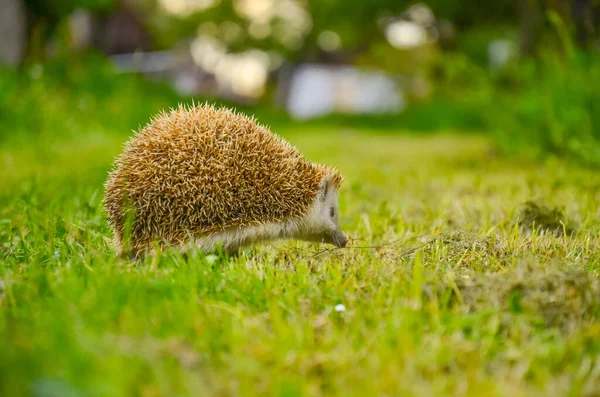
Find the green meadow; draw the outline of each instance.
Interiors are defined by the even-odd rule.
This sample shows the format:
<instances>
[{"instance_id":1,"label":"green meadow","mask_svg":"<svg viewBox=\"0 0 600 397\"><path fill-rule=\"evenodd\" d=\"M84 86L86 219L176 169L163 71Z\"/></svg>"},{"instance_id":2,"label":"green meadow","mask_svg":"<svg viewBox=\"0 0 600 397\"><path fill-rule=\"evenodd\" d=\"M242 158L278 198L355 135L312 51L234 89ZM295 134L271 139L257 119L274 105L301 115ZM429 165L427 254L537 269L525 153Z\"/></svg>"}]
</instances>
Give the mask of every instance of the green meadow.
<instances>
[{"instance_id":1,"label":"green meadow","mask_svg":"<svg viewBox=\"0 0 600 397\"><path fill-rule=\"evenodd\" d=\"M186 258L169 251L139 263L116 258L110 247L111 237L101 205L107 173L131 131L117 128L119 114L136 121L149 119L151 113L118 106L104 107L107 117L87 118L58 99L43 109L33 108L19 115L29 127L41 126L38 134L2 141L0 151L0 396L178 396L271 395L522 396L597 396L600 389L600 292L598 281L600 262L600 173L554 158L537 161L500 157L486 136L444 131L423 135L395 126L378 128L281 123L273 128L314 161L337 166L346 178L340 195L341 227L351 240L347 249L291 241L252 247L233 259L193 252Z\"/></svg>"}]
</instances>

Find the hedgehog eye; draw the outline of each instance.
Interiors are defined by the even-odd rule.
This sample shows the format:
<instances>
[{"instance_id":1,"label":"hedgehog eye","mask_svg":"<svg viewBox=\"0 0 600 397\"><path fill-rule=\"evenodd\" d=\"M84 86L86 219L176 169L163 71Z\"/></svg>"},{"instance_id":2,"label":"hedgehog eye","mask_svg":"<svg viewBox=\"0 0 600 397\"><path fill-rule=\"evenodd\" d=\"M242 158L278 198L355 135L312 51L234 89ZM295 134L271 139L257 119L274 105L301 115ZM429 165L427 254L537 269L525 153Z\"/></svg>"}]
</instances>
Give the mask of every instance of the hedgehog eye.
<instances>
[{"instance_id":1,"label":"hedgehog eye","mask_svg":"<svg viewBox=\"0 0 600 397\"><path fill-rule=\"evenodd\" d=\"M333 218L335 214L335 211L333 207L331 207L329 212L330 216L331 217Z\"/></svg>"}]
</instances>

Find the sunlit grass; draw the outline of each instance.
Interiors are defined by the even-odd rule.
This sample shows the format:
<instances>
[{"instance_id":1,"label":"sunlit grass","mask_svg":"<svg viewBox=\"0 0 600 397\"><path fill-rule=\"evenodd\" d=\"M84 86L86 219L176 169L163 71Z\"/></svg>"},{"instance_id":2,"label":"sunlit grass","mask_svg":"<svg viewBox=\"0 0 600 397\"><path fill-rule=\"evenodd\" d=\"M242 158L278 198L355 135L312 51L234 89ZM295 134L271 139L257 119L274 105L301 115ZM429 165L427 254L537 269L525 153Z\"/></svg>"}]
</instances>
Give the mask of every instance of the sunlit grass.
<instances>
[{"instance_id":1,"label":"sunlit grass","mask_svg":"<svg viewBox=\"0 0 600 397\"><path fill-rule=\"evenodd\" d=\"M292 127L280 132L314 161L337 166L347 178L341 193L341 224L352 240L350 248L341 249L291 242L253 248L230 260L193 253L187 260L175 253L164 253L141 264L115 259L109 247L110 236L100 207L107 170L126 137L90 132L70 141L38 142L26 147L0 148L0 253L0 395L257 395L359 395L367 393L394 395L593 395L600 387L600 330L597 274L600 261L600 174L550 161L543 165L511 162L494 157L484 139L443 135L421 138L356 130L296 130ZM563 208L573 233L536 228L519 228L520 216L528 199L550 208Z\"/></svg>"}]
</instances>

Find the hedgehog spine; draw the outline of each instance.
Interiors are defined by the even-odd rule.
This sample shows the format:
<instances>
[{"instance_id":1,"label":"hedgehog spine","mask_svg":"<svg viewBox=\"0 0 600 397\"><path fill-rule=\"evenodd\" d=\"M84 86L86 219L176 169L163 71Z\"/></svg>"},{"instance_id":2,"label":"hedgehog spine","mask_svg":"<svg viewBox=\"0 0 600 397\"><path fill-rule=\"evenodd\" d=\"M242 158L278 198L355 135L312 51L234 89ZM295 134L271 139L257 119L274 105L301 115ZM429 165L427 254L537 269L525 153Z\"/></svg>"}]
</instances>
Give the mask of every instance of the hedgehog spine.
<instances>
[{"instance_id":1,"label":"hedgehog spine","mask_svg":"<svg viewBox=\"0 0 600 397\"><path fill-rule=\"evenodd\" d=\"M186 245L194 242L203 249L212 250L215 245L223 245L228 250L233 251L240 247L260 241L287 238L324 242L342 246L347 243L339 227L337 217L337 191L344 179L335 168L312 163L301 155L296 148L253 119L223 108L217 109L211 106L194 106L189 108L181 106L167 113L162 112L130 139L117 159L106 183L104 205L115 239L117 250L137 256L149 251L157 242L160 247Z\"/></svg>"}]
</instances>

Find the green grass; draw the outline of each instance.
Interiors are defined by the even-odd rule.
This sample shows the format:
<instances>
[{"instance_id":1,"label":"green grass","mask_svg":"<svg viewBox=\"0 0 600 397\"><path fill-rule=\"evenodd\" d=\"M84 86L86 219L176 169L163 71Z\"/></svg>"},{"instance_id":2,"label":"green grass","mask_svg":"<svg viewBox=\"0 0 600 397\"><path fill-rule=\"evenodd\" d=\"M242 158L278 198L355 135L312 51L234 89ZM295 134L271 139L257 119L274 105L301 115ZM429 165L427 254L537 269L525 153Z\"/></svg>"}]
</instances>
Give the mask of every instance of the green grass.
<instances>
[{"instance_id":1,"label":"green grass","mask_svg":"<svg viewBox=\"0 0 600 397\"><path fill-rule=\"evenodd\" d=\"M0 396L68 396L281 395L355 395L450 396L595 395L600 388L600 301L598 288L600 213L600 174L553 160L542 164L509 162L490 153L487 141L476 137L441 135L425 137L379 133L366 130L298 130L292 126L280 132L314 161L337 165L347 178L341 193L341 226L353 238L349 249L328 250L324 247L294 242L256 247L231 260L193 253L187 261L173 252L136 264L114 258L109 248L110 236L100 204L108 168L127 136L110 131L85 131L69 140L43 136L26 147L11 143L0 149ZM565 229L537 227L534 215L526 228L519 217L529 200L560 215ZM341 303L346 311L335 311Z\"/></svg>"}]
</instances>

